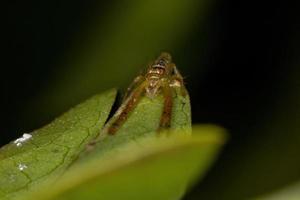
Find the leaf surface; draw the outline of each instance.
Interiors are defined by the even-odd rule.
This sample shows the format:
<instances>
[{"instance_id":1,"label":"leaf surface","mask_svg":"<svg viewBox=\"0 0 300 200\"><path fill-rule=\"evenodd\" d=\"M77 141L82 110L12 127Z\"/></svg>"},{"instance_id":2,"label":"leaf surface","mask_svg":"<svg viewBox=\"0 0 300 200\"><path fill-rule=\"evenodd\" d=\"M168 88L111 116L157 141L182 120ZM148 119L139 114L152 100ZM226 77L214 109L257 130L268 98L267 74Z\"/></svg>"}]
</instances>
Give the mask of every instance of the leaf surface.
<instances>
[{"instance_id":1,"label":"leaf surface","mask_svg":"<svg viewBox=\"0 0 300 200\"><path fill-rule=\"evenodd\" d=\"M212 162L217 154L218 150L224 141L223 130L214 126L201 126L194 129L194 136L191 136L191 119L190 104L188 95L182 96L179 90L175 90L173 98L174 103L173 105L171 123L171 131L161 132L157 132L163 107L164 97L160 95L152 99L147 97L142 97L136 108L131 112L123 125L118 128L117 132L113 135L108 134L104 129L101 133L95 144L87 149L64 176L61 180L59 180L51 190L45 189L50 187L44 186L43 189L29 197L30 200L37 199L53 200L56 199L111 199L178 199L182 197L190 184L194 182L199 175L203 175L205 171ZM114 115L107 124L111 124L116 118Z\"/></svg>"},{"instance_id":2,"label":"leaf surface","mask_svg":"<svg viewBox=\"0 0 300 200\"><path fill-rule=\"evenodd\" d=\"M96 95L85 102L75 107L48 125L29 134L25 134L17 140L8 144L0 149L0 199L8 199L19 196L28 191L34 188L45 180L49 182L53 181L59 177L73 161L83 149L86 144L99 133L109 114L116 95L116 90L110 90L100 95Z\"/></svg>"}]
</instances>

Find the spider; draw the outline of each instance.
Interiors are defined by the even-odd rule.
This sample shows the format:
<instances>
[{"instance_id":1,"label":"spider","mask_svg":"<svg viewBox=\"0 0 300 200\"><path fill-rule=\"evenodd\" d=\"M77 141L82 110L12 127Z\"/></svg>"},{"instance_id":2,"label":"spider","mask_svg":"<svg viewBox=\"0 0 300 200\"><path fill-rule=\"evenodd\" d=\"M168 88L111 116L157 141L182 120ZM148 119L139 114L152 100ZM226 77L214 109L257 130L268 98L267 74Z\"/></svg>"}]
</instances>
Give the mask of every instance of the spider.
<instances>
[{"instance_id":1,"label":"spider","mask_svg":"<svg viewBox=\"0 0 300 200\"><path fill-rule=\"evenodd\" d=\"M126 120L128 116L131 112L136 106L141 98L145 96L152 99L158 95L163 93L164 99L164 104L159 126L157 131L164 129L170 128L171 117L173 104L173 97L172 93L175 88L179 88L184 97L187 93L187 92L183 82L183 78L172 61L171 55L169 53L163 52L154 62L150 63L146 72L144 75L140 75L136 77L127 90L126 94L125 94L123 103L116 113L115 113L113 122L109 124L107 128L108 134L115 134L120 127Z\"/></svg>"}]
</instances>

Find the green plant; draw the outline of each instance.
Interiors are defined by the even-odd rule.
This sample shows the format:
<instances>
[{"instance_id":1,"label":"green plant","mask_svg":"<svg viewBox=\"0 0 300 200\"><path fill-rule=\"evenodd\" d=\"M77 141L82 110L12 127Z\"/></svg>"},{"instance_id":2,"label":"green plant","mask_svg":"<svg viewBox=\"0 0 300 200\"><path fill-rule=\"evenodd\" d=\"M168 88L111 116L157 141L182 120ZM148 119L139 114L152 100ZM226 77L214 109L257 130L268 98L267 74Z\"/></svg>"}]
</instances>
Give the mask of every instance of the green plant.
<instances>
[{"instance_id":1,"label":"green plant","mask_svg":"<svg viewBox=\"0 0 300 200\"><path fill-rule=\"evenodd\" d=\"M98 135L109 113L115 99L116 91L110 90L94 97L77 106L45 127L26 135L3 147L0 152L0 175L1 199L114 199L179 199L198 176L202 176L215 157L224 140L223 130L214 126L203 125L193 128L193 136L190 135L191 122L190 107L188 96L175 96L171 124L172 131L162 132L158 134L156 130L158 125L163 107L164 97L160 95L153 99L143 97L133 112L122 126L114 135L104 135L100 133L100 137L90 149L87 144ZM33 137L24 137L29 135Z\"/></svg>"}]
</instances>

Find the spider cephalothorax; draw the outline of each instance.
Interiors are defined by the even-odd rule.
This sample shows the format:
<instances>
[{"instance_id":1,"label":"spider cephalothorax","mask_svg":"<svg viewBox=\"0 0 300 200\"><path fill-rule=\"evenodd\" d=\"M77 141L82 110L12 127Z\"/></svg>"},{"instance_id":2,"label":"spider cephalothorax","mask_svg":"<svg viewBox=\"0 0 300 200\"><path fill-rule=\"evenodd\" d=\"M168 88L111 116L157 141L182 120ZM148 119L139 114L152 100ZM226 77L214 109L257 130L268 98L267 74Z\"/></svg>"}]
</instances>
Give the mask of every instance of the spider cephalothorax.
<instances>
[{"instance_id":1,"label":"spider cephalothorax","mask_svg":"<svg viewBox=\"0 0 300 200\"><path fill-rule=\"evenodd\" d=\"M159 90L167 85L172 86L170 87L175 86L173 83L175 79L171 76L175 74L175 70L176 66L172 62L171 56L167 53L162 53L157 60L156 60L149 66L144 78L147 83L148 83L145 89L146 89L146 95L151 98L154 98L159 92Z\"/></svg>"}]
</instances>

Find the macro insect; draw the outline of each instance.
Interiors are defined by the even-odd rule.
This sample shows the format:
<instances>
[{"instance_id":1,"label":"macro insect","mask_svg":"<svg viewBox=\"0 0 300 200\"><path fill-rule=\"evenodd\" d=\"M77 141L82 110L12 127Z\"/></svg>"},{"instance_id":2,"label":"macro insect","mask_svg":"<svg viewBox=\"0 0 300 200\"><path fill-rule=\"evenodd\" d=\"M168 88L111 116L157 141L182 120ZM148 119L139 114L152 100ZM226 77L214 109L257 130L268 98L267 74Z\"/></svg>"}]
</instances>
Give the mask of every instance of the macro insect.
<instances>
[{"instance_id":1,"label":"macro insect","mask_svg":"<svg viewBox=\"0 0 300 200\"><path fill-rule=\"evenodd\" d=\"M124 101L113 117L113 121L107 125L106 129L109 134L115 134L117 130L121 127L128 117L128 116L134 109L137 105L140 99L145 96L152 99L156 97L157 95L162 94L164 98L164 102L163 109L158 128L158 132L160 130L169 128L171 124L171 119L173 103L173 93L175 92L175 88L179 89L179 90L183 96L187 95L186 89L184 85L183 78L173 62L170 53L163 52L156 60L149 64L148 68L145 74L137 76L129 87L124 97Z\"/></svg>"}]
</instances>

